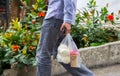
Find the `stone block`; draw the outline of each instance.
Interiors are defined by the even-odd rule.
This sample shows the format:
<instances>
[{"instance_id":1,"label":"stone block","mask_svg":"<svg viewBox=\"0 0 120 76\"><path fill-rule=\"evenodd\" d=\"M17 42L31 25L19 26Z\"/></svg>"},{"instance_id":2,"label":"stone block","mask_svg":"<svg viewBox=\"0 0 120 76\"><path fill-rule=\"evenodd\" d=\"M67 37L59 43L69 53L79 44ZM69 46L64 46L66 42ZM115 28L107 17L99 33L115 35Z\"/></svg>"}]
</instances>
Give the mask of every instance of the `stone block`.
<instances>
[{"instance_id":1,"label":"stone block","mask_svg":"<svg viewBox=\"0 0 120 76\"><path fill-rule=\"evenodd\" d=\"M83 63L84 64L89 67L92 67L102 65L106 65L108 63L109 49L108 45L103 45L101 46L93 47L89 47L84 49L80 49L80 53Z\"/></svg>"},{"instance_id":2,"label":"stone block","mask_svg":"<svg viewBox=\"0 0 120 76\"><path fill-rule=\"evenodd\" d=\"M5 70L4 71L3 76L36 76L36 67L25 67L21 69L18 69L15 64L13 67L12 65L13 68ZM52 76L55 76L66 72L66 70L61 66L63 65L61 65L56 61L58 60L52 60Z\"/></svg>"},{"instance_id":3,"label":"stone block","mask_svg":"<svg viewBox=\"0 0 120 76\"><path fill-rule=\"evenodd\" d=\"M35 67L25 67L21 69L15 68L4 70L3 75L4 76L36 76L36 71Z\"/></svg>"},{"instance_id":4,"label":"stone block","mask_svg":"<svg viewBox=\"0 0 120 76\"><path fill-rule=\"evenodd\" d=\"M109 63L111 64L120 63L120 41L116 42L114 42L110 43L109 48L110 46L109 55Z\"/></svg>"}]
</instances>

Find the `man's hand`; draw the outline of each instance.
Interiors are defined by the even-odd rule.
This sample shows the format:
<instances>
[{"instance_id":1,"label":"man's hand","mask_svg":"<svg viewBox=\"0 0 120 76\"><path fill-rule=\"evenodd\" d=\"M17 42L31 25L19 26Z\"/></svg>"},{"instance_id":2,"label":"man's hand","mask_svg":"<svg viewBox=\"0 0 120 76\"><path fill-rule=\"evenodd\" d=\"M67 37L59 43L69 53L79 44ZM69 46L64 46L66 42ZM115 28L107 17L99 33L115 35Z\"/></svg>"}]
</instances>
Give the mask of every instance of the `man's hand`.
<instances>
[{"instance_id":1,"label":"man's hand","mask_svg":"<svg viewBox=\"0 0 120 76\"><path fill-rule=\"evenodd\" d=\"M64 22L61 27L60 30L63 31L64 29L65 33L66 34L70 33L71 29L71 24L70 24L66 22Z\"/></svg>"}]
</instances>

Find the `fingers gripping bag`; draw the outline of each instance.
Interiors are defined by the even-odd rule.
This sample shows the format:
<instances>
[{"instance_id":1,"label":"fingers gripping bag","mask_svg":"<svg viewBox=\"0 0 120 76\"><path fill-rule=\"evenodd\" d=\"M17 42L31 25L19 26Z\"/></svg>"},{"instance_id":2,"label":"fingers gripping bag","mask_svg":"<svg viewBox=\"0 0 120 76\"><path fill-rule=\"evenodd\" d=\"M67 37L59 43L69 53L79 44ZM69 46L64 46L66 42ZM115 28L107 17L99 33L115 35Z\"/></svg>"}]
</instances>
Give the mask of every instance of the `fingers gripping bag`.
<instances>
[{"instance_id":1,"label":"fingers gripping bag","mask_svg":"<svg viewBox=\"0 0 120 76\"><path fill-rule=\"evenodd\" d=\"M72 68L73 67L80 67L81 60L79 52L77 47L70 34L67 34L60 44L58 48L58 52L57 57L58 62L61 62L65 64L70 64Z\"/></svg>"}]
</instances>

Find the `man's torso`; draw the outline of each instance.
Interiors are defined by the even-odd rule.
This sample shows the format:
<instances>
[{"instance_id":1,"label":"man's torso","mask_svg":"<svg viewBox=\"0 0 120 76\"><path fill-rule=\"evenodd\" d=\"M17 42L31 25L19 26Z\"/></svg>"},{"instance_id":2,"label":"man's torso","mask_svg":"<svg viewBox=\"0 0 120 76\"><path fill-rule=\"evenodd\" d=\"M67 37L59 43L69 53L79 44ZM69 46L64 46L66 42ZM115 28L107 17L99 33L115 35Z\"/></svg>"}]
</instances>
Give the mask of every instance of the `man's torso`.
<instances>
[{"instance_id":1,"label":"man's torso","mask_svg":"<svg viewBox=\"0 0 120 76\"><path fill-rule=\"evenodd\" d=\"M45 19L48 19L53 17L54 18L64 20L64 11L67 9L64 9L65 1L63 0L49 0L48 9ZM70 8L76 10L76 0L71 0L72 2L73 8ZM76 12L75 14L76 11L73 12L72 10L70 11L74 13L71 15L74 16L73 18L72 16L73 22L74 20L75 16ZM70 0L66 0L68 1L69 1ZM71 6L66 6L69 7ZM68 2L68 3L69 3L70 2ZM66 2L66 4L67 4L67 3Z\"/></svg>"}]
</instances>

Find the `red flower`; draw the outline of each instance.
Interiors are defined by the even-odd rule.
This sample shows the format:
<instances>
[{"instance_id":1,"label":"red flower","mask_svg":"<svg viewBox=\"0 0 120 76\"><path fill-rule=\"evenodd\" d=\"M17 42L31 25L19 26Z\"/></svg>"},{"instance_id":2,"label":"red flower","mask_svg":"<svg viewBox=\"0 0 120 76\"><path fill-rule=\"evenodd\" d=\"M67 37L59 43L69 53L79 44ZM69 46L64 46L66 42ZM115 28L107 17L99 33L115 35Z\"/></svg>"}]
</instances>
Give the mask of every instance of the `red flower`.
<instances>
[{"instance_id":1,"label":"red flower","mask_svg":"<svg viewBox=\"0 0 120 76\"><path fill-rule=\"evenodd\" d=\"M47 14L44 12L39 12L38 15L39 17L43 17Z\"/></svg>"},{"instance_id":2,"label":"red flower","mask_svg":"<svg viewBox=\"0 0 120 76\"><path fill-rule=\"evenodd\" d=\"M19 48L19 46L18 45L14 45L12 46L13 50L13 51L17 51Z\"/></svg>"},{"instance_id":3,"label":"red flower","mask_svg":"<svg viewBox=\"0 0 120 76\"><path fill-rule=\"evenodd\" d=\"M111 14L112 15L108 15L107 18L109 21L113 21L114 20L114 16Z\"/></svg>"},{"instance_id":4,"label":"red flower","mask_svg":"<svg viewBox=\"0 0 120 76\"><path fill-rule=\"evenodd\" d=\"M34 50L35 48L32 46L29 47L30 50Z\"/></svg>"}]
</instances>

